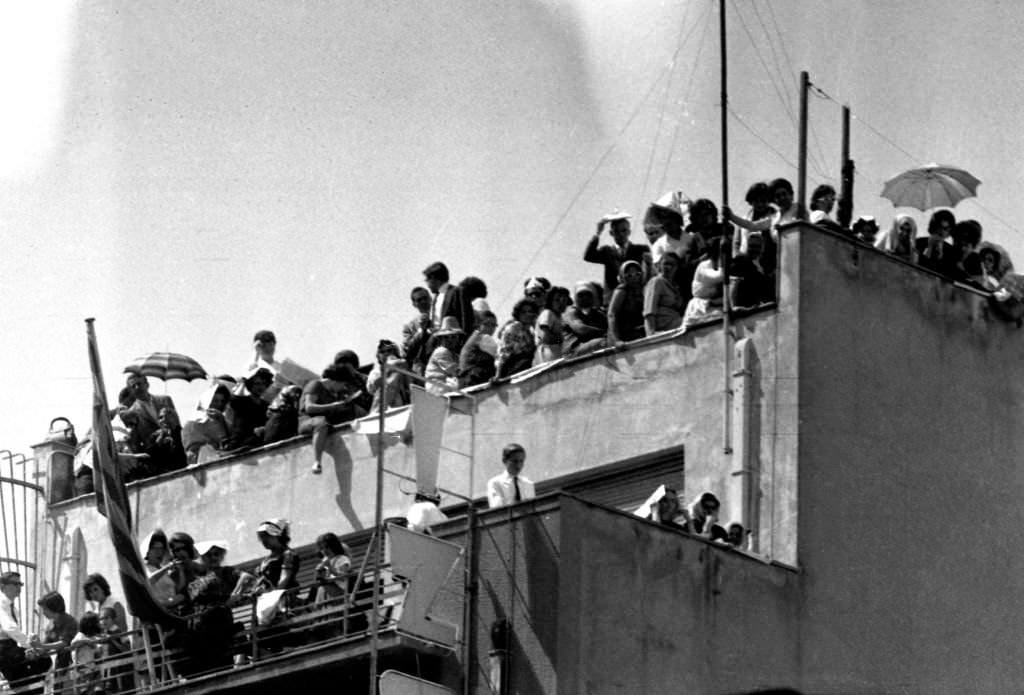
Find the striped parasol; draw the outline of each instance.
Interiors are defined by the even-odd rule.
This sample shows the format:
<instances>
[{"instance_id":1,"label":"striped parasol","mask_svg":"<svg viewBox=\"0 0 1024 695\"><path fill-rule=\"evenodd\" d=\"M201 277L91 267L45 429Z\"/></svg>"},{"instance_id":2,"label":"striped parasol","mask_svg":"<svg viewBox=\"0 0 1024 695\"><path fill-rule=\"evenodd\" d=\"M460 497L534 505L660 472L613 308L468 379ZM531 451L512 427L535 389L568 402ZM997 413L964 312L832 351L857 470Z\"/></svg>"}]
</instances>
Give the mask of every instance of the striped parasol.
<instances>
[{"instance_id":1,"label":"striped parasol","mask_svg":"<svg viewBox=\"0 0 1024 695\"><path fill-rule=\"evenodd\" d=\"M207 374L204 368L194 359L182 354L167 352L154 352L131 361L124 369L124 373L136 373L149 377L154 377L166 381L172 379L181 379L187 381L207 378Z\"/></svg>"}]
</instances>

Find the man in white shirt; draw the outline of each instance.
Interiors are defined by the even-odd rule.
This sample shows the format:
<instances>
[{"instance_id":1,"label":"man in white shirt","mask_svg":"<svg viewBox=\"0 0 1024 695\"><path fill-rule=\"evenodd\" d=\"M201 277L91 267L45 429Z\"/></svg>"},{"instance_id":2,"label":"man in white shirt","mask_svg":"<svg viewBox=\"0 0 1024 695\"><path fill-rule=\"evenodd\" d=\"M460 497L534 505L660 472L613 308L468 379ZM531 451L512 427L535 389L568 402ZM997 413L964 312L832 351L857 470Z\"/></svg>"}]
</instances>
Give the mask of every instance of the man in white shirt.
<instances>
[{"instance_id":1,"label":"man in white shirt","mask_svg":"<svg viewBox=\"0 0 1024 695\"><path fill-rule=\"evenodd\" d=\"M519 444L510 442L502 451L502 460L506 469L503 473L490 479L487 484L489 507L494 508L515 504L535 497L534 484L520 474L523 469L526 457L525 449Z\"/></svg>"},{"instance_id":2,"label":"man in white shirt","mask_svg":"<svg viewBox=\"0 0 1024 695\"><path fill-rule=\"evenodd\" d=\"M431 307L431 318L434 329L440 328L443 316L451 315L452 304L456 299L453 289L449 282L450 276L447 268L442 262L435 262L428 266L423 272L425 283L433 296Z\"/></svg>"},{"instance_id":3,"label":"man in white shirt","mask_svg":"<svg viewBox=\"0 0 1024 695\"><path fill-rule=\"evenodd\" d=\"M44 673L51 666L49 657L38 656L35 647L39 639L35 636L30 637L23 631L16 603L23 584L19 572L5 572L0 577L0 670L8 682Z\"/></svg>"}]
</instances>

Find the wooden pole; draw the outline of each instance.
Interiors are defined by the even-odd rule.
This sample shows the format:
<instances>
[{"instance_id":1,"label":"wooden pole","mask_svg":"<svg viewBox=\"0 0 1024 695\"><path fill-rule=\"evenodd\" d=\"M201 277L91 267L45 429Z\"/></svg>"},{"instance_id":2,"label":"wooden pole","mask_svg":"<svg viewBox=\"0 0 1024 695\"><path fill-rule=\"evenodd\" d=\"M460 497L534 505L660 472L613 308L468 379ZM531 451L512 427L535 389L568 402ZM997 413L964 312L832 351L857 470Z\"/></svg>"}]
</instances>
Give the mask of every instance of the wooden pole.
<instances>
[{"instance_id":1,"label":"wooden pole","mask_svg":"<svg viewBox=\"0 0 1024 695\"><path fill-rule=\"evenodd\" d=\"M378 360L381 372L381 381L378 426L378 440L375 509L375 527L378 540L377 546L374 550L374 562L372 604L370 615L371 642L369 695L376 695L377 689L380 613L380 595L381 559L383 548L383 486L385 418L388 403L387 396L388 365L386 355L379 355Z\"/></svg>"},{"instance_id":2,"label":"wooden pole","mask_svg":"<svg viewBox=\"0 0 1024 695\"><path fill-rule=\"evenodd\" d=\"M719 262L723 277L723 426L722 438L724 454L728 455L732 453L731 361L730 320L731 309L730 304L729 259L732 243L727 231L730 227L730 222L723 213L721 222L723 234L719 251ZM728 189L728 120L726 14L725 0L719 0L719 8L721 93L720 91L721 110L720 114L721 126L721 159L722 185L721 200L723 209L729 206Z\"/></svg>"},{"instance_id":3,"label":"wooden pole","mask_svg":"<svg viewBox=\"0 0 1024 695\"><path fill-rule=\"evenodd\" d=\"M852 220L854 183L853 179L854 171L853 162L850 158L850 110L848 106L842 106L842 160L841 164L842 178L842 187L837 218L840 225L849 229Z\"/></svg>"}]
</instances>

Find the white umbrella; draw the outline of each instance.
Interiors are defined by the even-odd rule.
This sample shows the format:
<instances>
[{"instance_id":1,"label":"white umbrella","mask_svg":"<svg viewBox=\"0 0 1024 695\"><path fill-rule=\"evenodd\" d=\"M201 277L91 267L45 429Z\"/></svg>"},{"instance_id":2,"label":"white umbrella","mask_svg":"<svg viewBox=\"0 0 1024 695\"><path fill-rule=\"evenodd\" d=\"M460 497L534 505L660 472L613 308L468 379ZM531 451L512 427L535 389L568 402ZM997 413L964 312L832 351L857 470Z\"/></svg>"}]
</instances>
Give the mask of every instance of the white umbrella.
<instances>
[{"instance_id":1,"label":"white umbrella","mask_svg":"<svg viewBox=\"0 0 1024 695\"><path fill-rule=\"evenodd\" d=\"M911 207L923 211L939 207L955 207L962 199L977 196L977 187L982 182L966 171L956 167L934 164L929 164L924 166L908 170L886 181L881 196L890 200L895 207Z\"/></svg>"}]
</instances>

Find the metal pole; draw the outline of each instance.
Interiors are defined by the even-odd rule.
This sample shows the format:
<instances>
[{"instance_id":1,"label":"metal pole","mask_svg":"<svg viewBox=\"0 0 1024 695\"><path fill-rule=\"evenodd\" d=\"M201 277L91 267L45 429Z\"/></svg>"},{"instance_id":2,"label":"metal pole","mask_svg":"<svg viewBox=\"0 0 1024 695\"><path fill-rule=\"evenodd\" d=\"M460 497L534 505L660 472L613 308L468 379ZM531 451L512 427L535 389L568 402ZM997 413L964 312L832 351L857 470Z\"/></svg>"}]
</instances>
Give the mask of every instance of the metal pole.
<instances>
[{"instance_id":1,"label":"metal pole","mask_svg":"<svg viewBox=\"0 0 1024 695\"><path fill-rule=\"evenodd\" d=\"M474 501L475 461L475 421L477 409L476 399L470 396L471 409L470 454L468 486L466 550L464 572L464 609L463 640L464 678L463 691L464 695L472 695L473 691L472 685L476 671L474 667L475 655L473 647L475 636L475 612L476 570L475 566L476 556L474 549L476 534L476 513Z\"/></svg>"},{"instance_id":2,"label":"metal pole","mask_svg":"<svg viewBox=\"0 0 1024 695\"><path fill-rule=\"evenodd\" d=\"M381 377L377 463L375 510L375 526L379 541L375 551L373 581L373 587L370 629L371 633L370 672L369 695L376 695L377 691L380 609L379 603L380 593L381 559L384 539L383 532L383 483L385 416L387 405L387 391L388 367L386 356L380 355L378 361L381 371Z\"/></svg>"},{"instance_id":3,"label":"metal pole","mask_svg":"<svg viewBox=\"0 0 1024 695\"><path fill-rule=\"evenodd\" d=\"M842 106L842 160L841 164L842 178L841 195L837 217L839 224L849 229L852 219L853 205L853 163L850 157L850 110L849 106Z\"/></svg>"},{"instance_id":4,"label":"metal pole","mask_svg":"<svg viewBox=\"0 0 1024 695\"><path fill-rule=\"evenodd\" d=\"M724 455L732 454L731 429L731 375L730 312L729 251L732 245L731 234L726 233L730 224L723 213L722 223L723 231L719 253L720 268L723 274L723 426L722 438ZM721 121L722 207L728 207L728 185L727 86L727 58L726 13L725 0L720 0L719 4L720 24Z\"/></svg>"},{"instance_id":5,"label":"metal pole","mask_svg":"<svg viewBox=\"0 0 1024 695\"><path fill-rule=\"evenodd\" d=\"M798 159L798 214L801 219L806 219L807 175L807 149L808 127L808 94L810 85L808 72L803 70L800 74L800 113Z\"/></svg>"}]
</instances>

